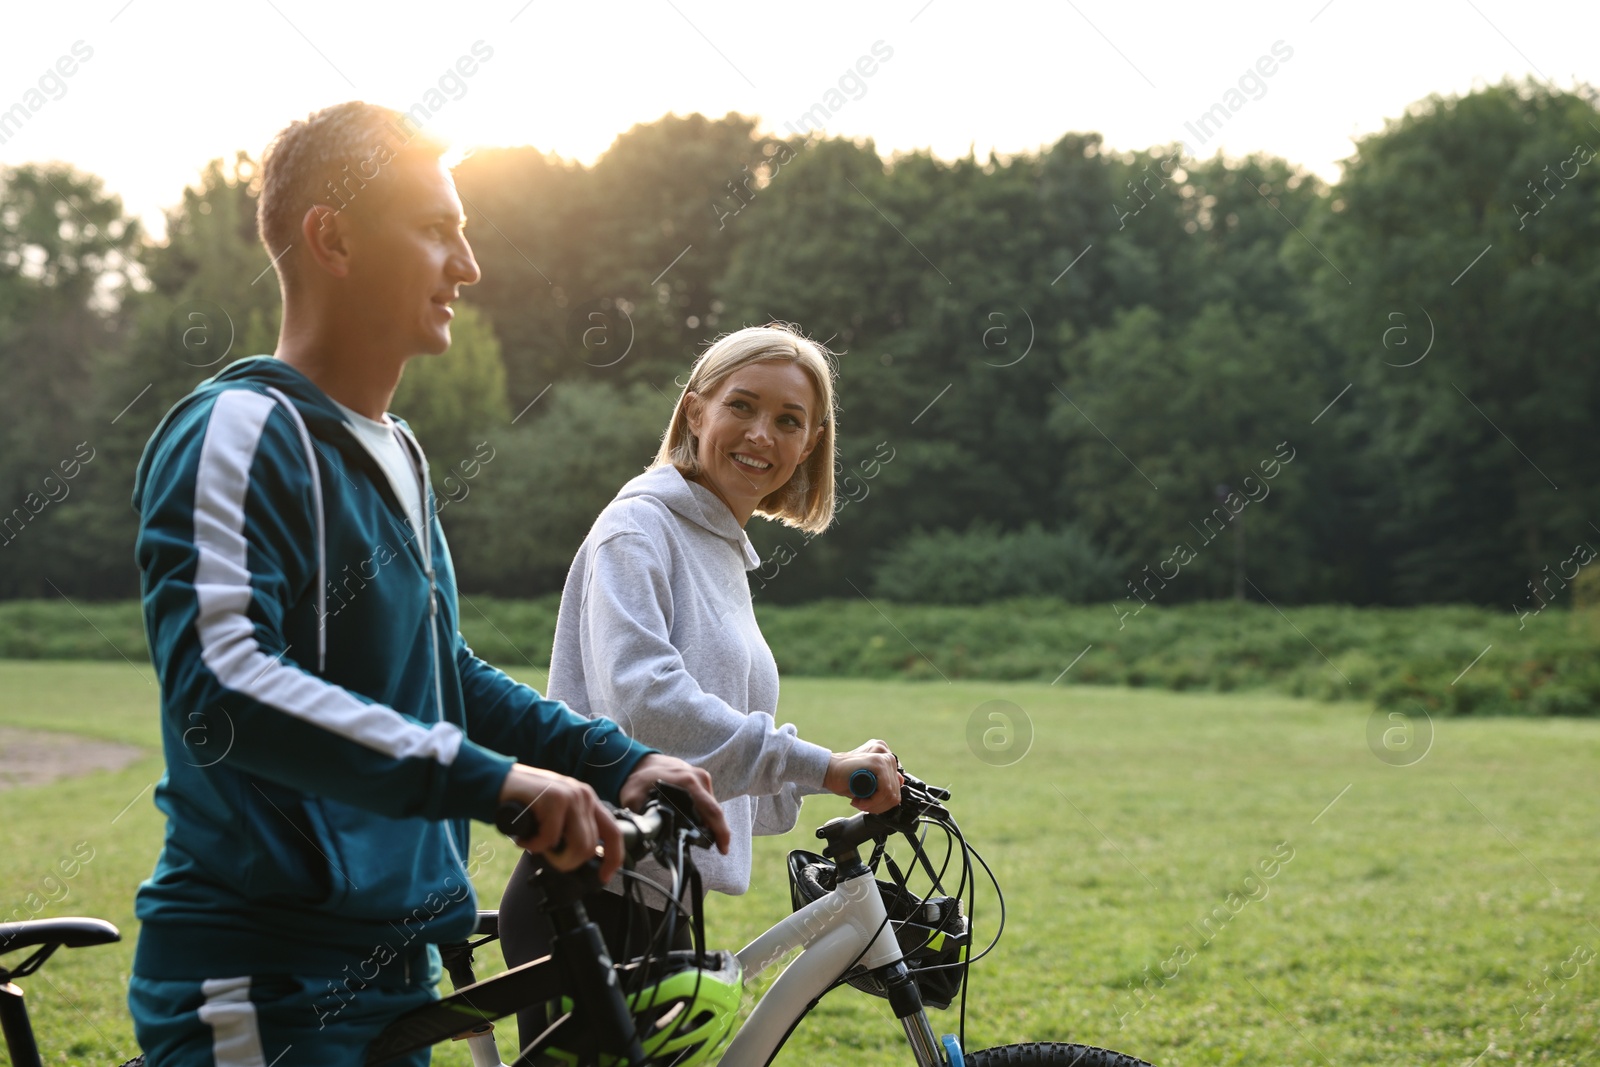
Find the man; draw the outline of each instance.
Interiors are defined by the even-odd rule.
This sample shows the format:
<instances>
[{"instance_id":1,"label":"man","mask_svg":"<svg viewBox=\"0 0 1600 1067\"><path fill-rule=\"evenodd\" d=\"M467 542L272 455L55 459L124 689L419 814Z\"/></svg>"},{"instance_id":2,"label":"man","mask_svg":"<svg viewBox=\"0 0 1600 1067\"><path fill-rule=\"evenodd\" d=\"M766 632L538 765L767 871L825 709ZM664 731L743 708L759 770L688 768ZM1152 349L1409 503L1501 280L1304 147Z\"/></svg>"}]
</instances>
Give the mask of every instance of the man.
<instances>
[{"instance_id":1,"label":"man","mask_svg":"<svg viewBox=\"0 0 1600 1067\"><path fill-rule=\"evenodd\" d=\"M477 909L467 862L469 819L491 821L501 803L533 808L541 832L521 845L570 870L603 845L606 878L620 865L620 833L601 799L639 808L658 779L687 787L726 851L727 829L706 774L548 700L477 658L459 635L453 567L428 492L425 457L407 428L385 412L408 359L447 350L452 300L481 276L463 231L465 219L439 145L389 110L356 102L325 109L281 131L264 159L258 226L278 274L285 308L276 356L242 360L198 387L167 414L142 455L135 487L145 626L161 686L166 773L155 794L168 822L164 852L136 898L141 929L128 998L150 1067L275 1064L353 1064L392 1018L437 996L438 943L469 935Z\"/></svg>"}]
</instances>

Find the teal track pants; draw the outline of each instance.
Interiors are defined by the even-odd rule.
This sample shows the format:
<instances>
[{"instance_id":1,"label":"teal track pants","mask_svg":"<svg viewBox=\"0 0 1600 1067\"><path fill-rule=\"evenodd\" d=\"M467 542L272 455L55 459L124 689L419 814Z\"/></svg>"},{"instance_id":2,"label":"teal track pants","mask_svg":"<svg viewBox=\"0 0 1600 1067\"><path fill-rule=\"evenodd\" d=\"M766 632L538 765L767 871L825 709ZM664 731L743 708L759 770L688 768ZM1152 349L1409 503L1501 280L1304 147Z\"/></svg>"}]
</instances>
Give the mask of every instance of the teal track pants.
<instances>
[{"instance_id":1,"label":"teal track pants","mask_svg":"<svg viewBox=\"0 0 1600 1067\"><path fill-rule=\"evenodd\" d=\"M357 1067L364 1062L368 1045L387 1025L404 1012L436 999L439 973L437 953L430 953L433 963L410 984L339 987L326 976L275 975L187 980L161 980L132 976L128 996L137 1038L150 1067ZM432 1054L426 1050L392 1062L400 1067L426 1067Z\"/></svg>"}]
</instances>

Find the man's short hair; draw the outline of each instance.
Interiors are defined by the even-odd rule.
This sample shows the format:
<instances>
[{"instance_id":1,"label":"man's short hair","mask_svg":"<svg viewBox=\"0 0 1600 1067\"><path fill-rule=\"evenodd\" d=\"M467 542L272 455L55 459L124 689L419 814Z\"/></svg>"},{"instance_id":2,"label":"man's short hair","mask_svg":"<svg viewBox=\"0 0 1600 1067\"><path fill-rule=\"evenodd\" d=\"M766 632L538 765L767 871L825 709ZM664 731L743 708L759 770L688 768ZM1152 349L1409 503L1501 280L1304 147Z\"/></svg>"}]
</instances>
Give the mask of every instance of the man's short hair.
<instances>
[{"instance_id":1,"label":"man's short hair","mask_svg":"<svg viewBox=\"0 0 1600 1067\"><path fill-rule=\"evenodd\" d=\"M445 143L427 134L401 113L378 105L352 101L322 109L302 121L296 120L277 134L265 152L262 167L262 183L257 208L258 233L286 289L294 277L294 257L285 254L299 240L302 220L313 205L324 204L339 212L348 209L368 213L383 207L392 178L390 164L399 157L416 157L431 160L440 158L447 150Z\"/></svg>"}]
</instances>

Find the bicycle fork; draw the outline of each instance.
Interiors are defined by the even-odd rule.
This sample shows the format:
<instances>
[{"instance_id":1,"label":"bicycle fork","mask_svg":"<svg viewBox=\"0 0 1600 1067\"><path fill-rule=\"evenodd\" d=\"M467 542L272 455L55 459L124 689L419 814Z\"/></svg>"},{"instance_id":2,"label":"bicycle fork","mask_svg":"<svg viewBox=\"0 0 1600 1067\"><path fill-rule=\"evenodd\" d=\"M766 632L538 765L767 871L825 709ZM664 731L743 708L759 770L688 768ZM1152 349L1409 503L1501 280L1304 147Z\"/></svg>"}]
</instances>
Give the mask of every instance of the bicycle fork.
<instances>
[{"instance_id":1,"label":"bicycle fork","mask_svg":"<svg viewBox=\"0 0 1600 1067\"><path fill-rule=\"evenodd\" d=\"M919 988L905 963L901 961L888 966L880 976L886 987L891 1008L901 1023L916 1058L919 1067L948 1067L939 1043L936 1039L926 1012Z\"/></svg>"}]
</instances>

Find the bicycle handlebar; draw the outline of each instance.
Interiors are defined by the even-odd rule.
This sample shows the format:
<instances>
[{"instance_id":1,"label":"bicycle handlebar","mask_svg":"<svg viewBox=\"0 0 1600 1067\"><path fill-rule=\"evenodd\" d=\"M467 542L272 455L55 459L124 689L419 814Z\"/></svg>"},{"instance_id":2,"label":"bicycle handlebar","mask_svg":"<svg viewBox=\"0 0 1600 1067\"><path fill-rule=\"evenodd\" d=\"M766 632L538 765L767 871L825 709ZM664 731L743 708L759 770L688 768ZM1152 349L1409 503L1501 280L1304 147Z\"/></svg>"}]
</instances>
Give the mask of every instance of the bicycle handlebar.
<instances>
[{"instance_id":1,"label":"bicycle handlebar","mask_svg":"<svg viewBox=\"0 0 1600 1067\"><path fill-rule=\"evenodd\" d=\"M621 808L612 808L612 815L618 824L623 840L625 857L636 862L672 839L680 831L687 832L687 843L692 846L710 847L713 841L709 831L694 809L692 799L685 789L665 782L658 782L653 788L645 812L637 813ZM538 834L538 819L531 808L508 803L500 806L497 812L495 825L502 833L515 838L528 838ZM558 851L565 843L558 843Z\"/></svg>"},{"instance_id":2,"label":"bicycle handlebar","mask_svg":"<svg viewBox=\"0 0 1600 1067\"><path fill-rule=\"evenodd\" d=\"M935 804L949 799L951 794L948 789L931 785L906 772L901 768L899 773L903 783L902 792L904 798L907 788L912 792L914 803ZM861 767L852 773L848 782L851 795L859 799L867 799L875 794L878 784L878 779L874 771Z\"/></svg>"},{"instance_id":3,"label":"bicycle handlebar","mask_svg":"<svg viewBox=\"0 0 1600 1067\"><path fill-rule=\"evenodd\" d=\"M900 804L878 815L864 813L832 820L816 830L816 837L829 842L823 853L833 858L867 841L885 838L894 833L913 833L918 821L924 818L940 819L948 815L941 804L951 796L949 789L929 785L902 769L900 773L902 780ZM852 774L850 784L854 795L857 775L873 773L863 769ZM865 793L863 799L876 791L877 781L873 774L873 789Z\"/></svg>"},{"instance_id":4,"label":"bicycle handlebar","mask_svg":"<svg viewBox=\"0 0 1600 1067\"><path fill-rule=\"evenodd\" d=\"M621 832L626 856L635 860L642 858L661 835L662 819L657 808L652 807L642 816L616 809L612 812ZM539 822L531 807L523 807L507 802L497 809L495 825L502 833L514 838L531 838L539 833ZM557 845L555 850L559 851L566 846L564 837Z\"/></svg>"},{"instance_id":5,"label":"bicycle handlebar","mask_svg":"<svg viewBox=\"0 0 1600 1067\"><path fill-rule=\"evenodd\" d=\"M646 1062L633 1017L616 978L600 929L589 920L581 898L600 889L598 860L590 857L574 871L561 873L547 865L533 874L544 893L543 908L553 927L552 956L559 964L575 1005L573 1018L581 1041L592 1044L596 1053L635 1064ZM668 862L667 851L681 842L709 846L713 838L695 812L691 796L680 787L658 782L643 813L612 809L623 839L624 855L630 863L655 853ZM538 834L538 821L531 808L506 803L497 810L496 827L509 836L524 839Z\"/></svg>"}]
</instances>

